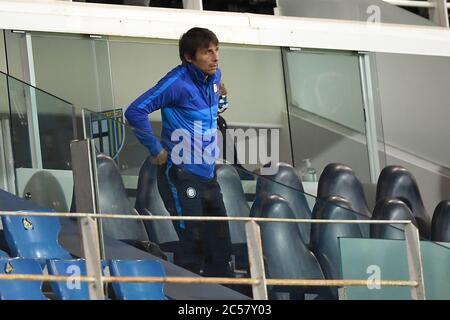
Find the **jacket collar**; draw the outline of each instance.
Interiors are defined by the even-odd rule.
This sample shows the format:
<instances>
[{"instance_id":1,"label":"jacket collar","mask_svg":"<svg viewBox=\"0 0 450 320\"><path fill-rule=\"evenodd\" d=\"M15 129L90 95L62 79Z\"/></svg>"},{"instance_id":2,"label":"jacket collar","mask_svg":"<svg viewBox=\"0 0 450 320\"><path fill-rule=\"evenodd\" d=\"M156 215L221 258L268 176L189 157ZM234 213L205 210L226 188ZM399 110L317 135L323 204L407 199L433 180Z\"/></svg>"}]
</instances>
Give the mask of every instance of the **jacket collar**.
<instances>
[{"instance_id":1,"label":"jacket collar","mask_svg":"<svg viewBox=\"0 0 450 320\"><path fill-rule=\"evenodd\" d=\"M186 67L187 69L194 81L195 81L200 84L204 85L208 85L215 81L216 79L216 74L208 76L206 80L205 78L205 74L192 64L187 62Z\"/></svg>"}]
</instances>

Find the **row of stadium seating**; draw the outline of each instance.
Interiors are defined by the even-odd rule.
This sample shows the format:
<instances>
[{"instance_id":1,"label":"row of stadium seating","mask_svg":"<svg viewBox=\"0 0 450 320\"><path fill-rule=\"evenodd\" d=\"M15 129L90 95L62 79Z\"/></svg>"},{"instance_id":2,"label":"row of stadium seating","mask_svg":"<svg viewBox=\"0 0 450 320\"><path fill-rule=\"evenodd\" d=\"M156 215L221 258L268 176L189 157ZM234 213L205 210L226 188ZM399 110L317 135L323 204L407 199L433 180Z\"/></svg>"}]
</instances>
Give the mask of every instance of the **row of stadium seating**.
<instances>
[{"instance_id":1,"label":"row of stadium seating","mask_svg":"<svg viewBox=\"0 0 450 320\"><path fill-rule=\"evenodd\" d=\"M89 300L89 294L87 282L81 282L77 280L77 276L87 276L86 263L83 259L67 260L51 259L47 260L45 265L42 265L42 259L40 260L21 258L10 258L6 257L6 253L2 253L0 260L0 274L8 274L12 275L17 274L40 275L46 274L50 275L65 276L69 277L66 281L54 282L50 282L51 292L43 293L43 281L24 281L4 280L0 281L0 300L45 300L49 297L60 300ZM112 276L141 276L164 277L165 273L161 263L155 260L109 260L109 263L103 262L104 273L108 272ZM164 284L160 283L127 283L117 282L111 284L113 298L121 300L163 300L167 299L164 293Z\"/></svg>"},{"instance_id":2,"label":"row of stadium seating","mask_svg":"<svg viewBox=\"0 0 450 320\"><path fill-rule=\"evenodd\" d=\"M381 174L378 182L375 207L372 213L369 209L361 185L351 169L342 164L329 164L320 176L317 199L304 193L302 184L292 167L286 164L279 164L277 174L268 177L256 176L256 193L253 203L249 205L243 189L238 169L228 164L217 164L216 173L223 195L228 216L243 216L273 218L362 219L410 220L418 227L423 238L438 241L450 241L450 201L443 201L437 207L431 221L426 214L417 184L409 172L401 167L386 167ZM403 226L388 225L340 224L319 225L280 223L260 223L267 278L341 279L338 237L397 239L404 239ZM45 267L50 259L70 260L76 258L64 249L58 242L60 226L59 219L47 217L17 217L3 216L4 235L11 256L33 259ZM143 222L139 220L121 221L115 219L103 221L103 231L105 236L131 243L159 257L170 261L178 246L178 236L171 221L157 220ZM100 212L138 214L130 209L128 199L120 173L114 161L106 156L98 154L97 161L98 171ZM156 177L156 167L146 160L140 170L135 208L138 213L144 215L170 215L159 194ZM245 232L243 222L229 222L235 265L236 276L249 276ZM324 287L300 288L279 287L270 289L270 297L274 299L292 299L303 298L305 294L311 294L320 299L337 299L337 290Z\"/></svg>"},{"instance_id":3,"label":"row of stadium seating","mask_svg":"<svg viewBox=\"0 0 450 320\"><path fill-rule=\"evenodd\" d=\"M320 175L317 198L312 209L308 201L311 197L304 193L302 183L291 166L280 163L275 176L256 176L256 194L253 204L249 205L240 180L239 168L226 164L218 164L216 171L218 181L221 187L228 216L278 218L333 219L355 219L410 220L418 227L423 240L448 241L450 229L450 202L444 201L437 207L432 221L426 213L419 190L414 178L406 169L396 166L386 167L379 176L376 195L376 205L373 212L369 210L362 186L351 169L343 164L329 164ZM403 225L340 224L322 225L275 223L261 223L261 232L266 270L268 278L310 278L337 279L341 278L338 241L338 237L397 239L404 239ZM140 170L135 209L140 215L170 215L160 196L156 180L157 169L147 158ZM141 224L137 221L133 228L127 227L125 231L135 234L144 234L139 240L147 240L157 245L168 256L176 252L179 239L172 222L168 221L146 221ZM114 191L104 190L99 201L105 205L101 212L114 212L113 207L119 208L117 195L122 194L123 204L127 196L120 175L113 162L101 154L98 158L99 179L115 177L108 185L114 185ZM248 276L248 265L244 224L240 222L229 222L231 238L235 260L235 271L242 271ZM326 288L305 288L301 290L281 287L271 293L272 299L285 297L296 298L309 291L321 298L337 298L337 290ZM118 239L126 239L124 225L112 220L104 232Z\"/></svg>"}]
</instances>

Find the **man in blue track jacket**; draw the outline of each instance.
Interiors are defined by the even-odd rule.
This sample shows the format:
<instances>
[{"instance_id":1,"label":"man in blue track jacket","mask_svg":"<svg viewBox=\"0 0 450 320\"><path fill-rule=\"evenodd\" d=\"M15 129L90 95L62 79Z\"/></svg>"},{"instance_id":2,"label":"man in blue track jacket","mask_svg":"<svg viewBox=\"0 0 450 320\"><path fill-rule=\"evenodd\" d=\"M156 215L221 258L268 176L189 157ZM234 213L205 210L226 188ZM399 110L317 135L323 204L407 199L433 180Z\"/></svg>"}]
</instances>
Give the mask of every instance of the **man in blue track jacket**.
<instances>
[{"instance_id":1,"label":"man in blue track jacket","mask_svg":"<svg viewBox=\"0 0 450 320\"><path fill-rule=\"evenodd\" d=\"M125 114L128 121L135 129L135 134L142 144L148 148L154 163L158 165L158 186L167 208L175 214L189 216L226 216L221 190L216 180L214 162L218 155L218 149L216 140L217 120L221 73L218 67L219 56L218 40L214 33L207 29L199 28L192 28L182 36L179 42L179 53L182 64L174 68L153 87L136 99L128 108ZM203 222L181 221L175 223L180 239L181 245L174 257L175 263L192 271L207 276L226 276L230 274L231 249L228 222ZM148 117L151 112L161 109L162 119L161 141L154 136Z\"/></svg>"}]
</instances>

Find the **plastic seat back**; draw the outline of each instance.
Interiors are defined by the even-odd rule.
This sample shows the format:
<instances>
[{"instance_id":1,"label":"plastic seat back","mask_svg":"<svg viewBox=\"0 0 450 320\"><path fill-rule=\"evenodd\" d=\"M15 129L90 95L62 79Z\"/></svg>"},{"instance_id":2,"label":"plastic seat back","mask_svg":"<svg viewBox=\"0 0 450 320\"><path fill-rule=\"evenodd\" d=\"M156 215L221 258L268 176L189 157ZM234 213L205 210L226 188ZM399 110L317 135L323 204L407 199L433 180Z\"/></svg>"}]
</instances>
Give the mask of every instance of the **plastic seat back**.
<instances>
[{"instance_id":1,"label":"plastic seat back","mask_svg":"<svg viewBox=\"0 0 450 320\"><path fill-rule=\"evenodd\" d=\"M430 236L431 224L431 219L427 215L417 183L412 174L406 169L400 166L386 166L380 174L377 185L376 200L377 202L384 198L397 198L399 199L409 206L417 222L420 234L427 238Z\"/></svg>"},{"instance_id":2,"label":"plastic seat back","mask_svg":"<svg viewBox=\"0 0 450 320\"><path fill-rule=\"evenodd\" d=\"M377 220L411 220L417 227L417 223L411 211L407 205L399 199L391 198L384 198L378 201L374 209L372 219ZM371 232L371 238L392 239L397 239L404 240L405 238L404 230L406 225L402 224L373 224L370 226Z\"/></svg>"},{"instance_id":3,"label":"plastic seat back","mask_svg":"<svg viewBox=\"0 0 450 320\"><path fill-rule=\"evenodd\" d=\"M66 259L71 259L72 257L69 252L62 248L58 241L58 238L61 227L58 217L14 216L2 216L2 223L3 223L5 239L11 251L12 255L24 258L37 259L45 265L45 259L57 258ZM38 212L50 212L52 211L43 209ZM33 211L37 212L38 210Z\"/></svg>"},{"instance_id":4,"label":"plastic seat back","mask_svg":"<svg viewBox=\"0 0 450 320\"><path fill-rule=\"evenodd\" d=\"M311 211L303 191L304 191L303 186L293 167L285 163L277 163L277 173L270 176L264 176L258 177L256 190L256 194L264 192L270 195L276 194L284 198L289 204L290 208L291 208L295 218L300 219L311 219ZM309 244L310 240L310 224L298 224L297 226L301 234L304 243Z\"/></svg>"},{"instance_id":5,"label":"plastic seat back","mask_svg":"<svg viewBox=\"0 0 450 320\"><path fill-rule=\"evenodd\" d=\"M87 274L85 260L81 259L73 260L62 260L52 259L47 261L48 273L51 275L60 275L73 277L73 279L59 282L51 282L51 286L56 298L60 300L89 300L89 296L88 283L75 280L77 276L86 276Z\"/></svg>"},{"instance_id":6,"label":"plastic seat back","mask_svg":"<svg viewBox=\"0 0 450 320\"><path fill-rule=\"evenodd\" d=\"M11 280L0 280L0 300L48 300L42 292L42 281L33 281ZM2 258L0 261L0 274L25 274L42 275L42 270L39 262L32 259L14 258Z\"/></svg>"},{"instance_id":7,"label":"plastic seat back","mask_svg":"<svg viewBox=\"0 0 450 320\"><path fill-rule=\"evenodd\" d=\"M444 200L439 203L434 212L432 222L432 229L431 236L432 241L450 242L450 201Z\"/></svg>"},{"instance_id":8,"label":"plastic seat back","mask_svg":"<svg viewBox=\"0 0 450 320\"><path fill-rule=\"evenodd\" d=\"M339 254L339 237L364 238L358 224L315 224L312 229L311 240L311 247L317 258L327 279L340 279L341 277ZM318 199L313 211L313 219L344 220L356 220L360 218L353 212L350 203L344 199L336 196L332 196L325 199Z\"/></svg>"},{"instance_id":9,"label":"plastic seat back","mask_svg":"<svg viewBox=\"0 0 450 320\"><path fill-rule=\"evenodd\" d=\"M164 269L161 263L156 260L110 260L109 266L111 275L114 276L157 277L164 277L165 275ZM164 293L164 283L113 283L112 286L117 299L126 300L165 300L167 299Z\"/></svg>"},{"instance_id":10,"label":"plastic seat back","mask_svg":"<svg viewBox=\"0 0 450 320\"><path fill-rule=\"evenodd\" d=\"M121 175L119 169L113 159L103 154L98 154L96 158L97 166L99 209L99 213L120 214L125 214L136 215L132 209L128 199ZM102 224L103 234L117 240L129 240L148 241L148 237L143 222L139 220L107 219L102 219Z\"/></svg>"},{"instance_id":11,"label":"plastic seat back","mask_svg":"<svg viewBox=\"0 0 450 320\"><path fill-rule=\"evenodd\" d=\"M239 174L233 166L228 164L216 164L216 170L217 180L220 186L223 195L223 199L227 214L228 217L248 217L250 212L250 208L247 202L246 198L240 179ZM238 222L230 222L229 223L231 241L233 244L246 243L245 228L244 223Z\"/></svg>"},{"instance_id":12,"label":"plastic seat back","mask_svg":"<svg viewBox=\"0 0 450 320\"><path fill-rule=\"evenodd\" d=\"M298 228L295 224L291 223L273 222L275 223L261 223L261 234L265 264L265 268L268 278L303 279L325 279L320 266L315 256L308 248L303 241ZM278 195L273 195L262 201L262 217L269 218L282 218L293 219L294 215L287 201ZM272 298L280 298L283 292L289 293L291 299L301 299L303 294L307 292L312 293L318 293L321 298L327 299L332 297L328 288L300 287L288 287L284 286L271 288Z\"/></svg>"},{"instance_id":13,"label":"plastic seat back","mask_svg":"<svg viewBox=\"0 0 450 320\"><path fill-rule=\"evenodd\" d=\"M150 158L147 158L142 165L139 174L136 199L135 208L140 215L157 215L170 216L169 212L166 208L160 193L158 186L157 171L157 167L150 162ZM179 241L179 238L175 228L173 222L169 220L146 220L144 223L149 239L153 242L159 245Z\"/></svg>"}]
</instances>

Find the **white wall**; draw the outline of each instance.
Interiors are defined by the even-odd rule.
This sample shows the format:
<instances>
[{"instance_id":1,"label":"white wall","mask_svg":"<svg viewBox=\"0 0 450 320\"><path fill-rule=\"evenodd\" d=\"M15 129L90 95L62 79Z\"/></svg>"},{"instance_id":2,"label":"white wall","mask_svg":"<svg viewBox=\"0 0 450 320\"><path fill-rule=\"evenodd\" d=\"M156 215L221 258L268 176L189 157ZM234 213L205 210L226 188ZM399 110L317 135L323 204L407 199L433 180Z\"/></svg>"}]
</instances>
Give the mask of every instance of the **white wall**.
<instances>
[{"instance_id":1,"label":"white wall","mask_svg":"<svg viewBox=\"0 0 450 320\"><path fill-rule=\"evenodd\" d=\"M377 58L379 85L385 136L385 140L388 144L444 167L450 168L450 148L448 144L450 133L449 121L450 117L450 58L407 55L384 54L378 53Z\"/></svg>"}]
</instances>

